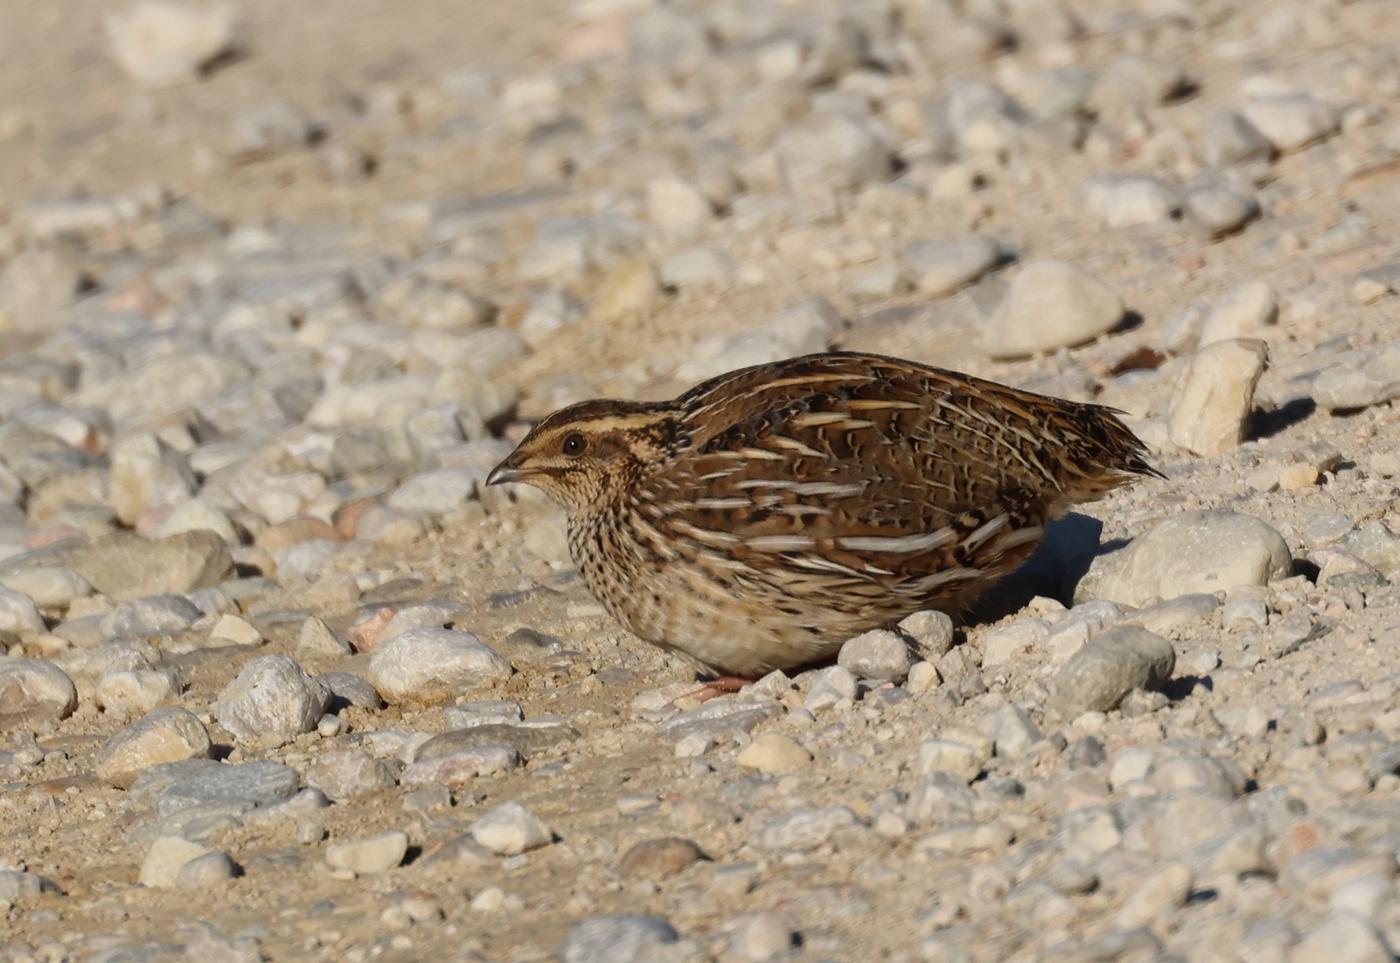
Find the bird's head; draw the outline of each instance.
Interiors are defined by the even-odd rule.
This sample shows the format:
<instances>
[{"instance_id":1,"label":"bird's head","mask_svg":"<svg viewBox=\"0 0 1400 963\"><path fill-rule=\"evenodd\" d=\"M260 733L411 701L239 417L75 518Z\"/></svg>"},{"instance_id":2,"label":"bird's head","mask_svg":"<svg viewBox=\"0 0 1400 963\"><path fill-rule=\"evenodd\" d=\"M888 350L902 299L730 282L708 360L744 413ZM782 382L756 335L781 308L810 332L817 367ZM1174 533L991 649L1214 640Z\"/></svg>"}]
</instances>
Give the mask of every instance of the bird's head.
<instances>
[{"instance_id":1,"label":"bird's head","mask_svg":"<svg viewBox=\"0 0 1400 963\"><path fill-rule=\"evenodd\" d=\"M559 410L540 422L488 476L486 485L518 482L533 485L553 498L574 515L594 507L608 504L621 497L646 466L665 456L674 435L675 418L664 405L617 401L587 401Z\"/></svg>"}]
</instances>

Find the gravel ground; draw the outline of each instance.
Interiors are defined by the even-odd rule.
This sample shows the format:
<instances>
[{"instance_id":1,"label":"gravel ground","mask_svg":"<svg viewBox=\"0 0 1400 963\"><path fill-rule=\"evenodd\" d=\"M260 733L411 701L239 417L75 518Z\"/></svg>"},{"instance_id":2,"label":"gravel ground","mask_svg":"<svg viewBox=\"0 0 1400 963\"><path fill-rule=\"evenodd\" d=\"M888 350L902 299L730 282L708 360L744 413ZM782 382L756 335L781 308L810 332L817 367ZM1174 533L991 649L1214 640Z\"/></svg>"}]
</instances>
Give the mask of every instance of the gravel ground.
<instances>
[{"instance_id":1,"label":"gravel ground","mask_svg":"<svg viewBox=\"0 0 1400 963\"><path fill-rule=\"evenodd\" d=\"M1383 963L1400 947L1400 243L1400 30L1390 0L939 0L451 3L441 0L185 5L59 0L0 9L0 771L0 960L1017 961L1202 960ZM693 674L612 624L571 572L558 512L530 490L481 489L484 475L538 417L587 396L662 398L727 368L833 347L882 351L1124 411L1164 474L1061 520L1035 559L963 623L929 612L849 641L836 664L700 703Z\"/></svg>"}]
</instances>

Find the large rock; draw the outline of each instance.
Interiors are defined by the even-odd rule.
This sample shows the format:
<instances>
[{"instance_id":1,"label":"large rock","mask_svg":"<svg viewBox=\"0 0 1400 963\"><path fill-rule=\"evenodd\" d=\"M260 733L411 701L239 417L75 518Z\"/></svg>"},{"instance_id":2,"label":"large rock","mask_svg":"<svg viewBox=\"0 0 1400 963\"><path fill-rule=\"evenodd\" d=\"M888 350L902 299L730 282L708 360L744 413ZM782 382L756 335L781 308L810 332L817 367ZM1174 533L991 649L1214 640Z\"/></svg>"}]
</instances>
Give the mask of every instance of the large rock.
<instances>
[{"instance_id":1,"label":"large rock","mask_svg":"<svg viewBox=\"0 0 1400 963\"><path fill-rule=\"evenodd\" d=\"M1201 349L1192 359L1178 387L1173 401L1168 425L1169 437L1173 443L1197 455L1217 454L1235 447L1244 439L1253 403L1255 388L1267 364L1268 352L1265 342L1253 339L1239 339L1215 342Z\"/></svg>"},{"instance_id":2,"label":"large rock","mask_svg":"<svg viewBox=\"0 0 1400 963\"><path fill-rule=\"evenodd\" d=\"M1023 357L1087 343L1115 328L1124 316L1123 300L1100 279L1075 265L1060 261L1040 261L1027 264L1015 275L1005 296L983 330L982 346L993 359Z\"/></svg>"},{"instance_id":3,"label":"large rock","mask_svg":"<svg viewBox=\"0 0 1400 963\"><path fill-rule=\"evenodd\" d=\"M1100 598L1126 605L1139 606L1156 599L1167 599L1198 592L1211 593L1241 586L1265 585L1271 580L1288 576L1292 569L1292 557L1282 536L1261 519L1229 510L1191 511L1165 520L1120 551L1097 558L1073 595L1076 603Z\"/></svg>"},{"instance_id":4,"label":"large rock","mask_svg":"<svg viewBox=\"0 0 1400 963\"><path fill-rule=\"evenodd\" d=\"M508 678L512 672L511 664L470 633L443 629L415 629L396 636L375 649L369 666L368 679L386 700L399 703L408 700L428 701L456 696L464 689L475 688Z\"/></svg>"},{"instance_id":5,"label":"large rock","mask_svg":"<svg viewBox=\"0 0 1400 963\"><path fill-rule=\"evenodd\" d=\"M60 565L70 568L84 579L98 592L117 600L164 594L186 595L198 589L214 587L233 574L234 563L227 544L211 531L193 531L158 539L148 539L126 532L115 532L84 544L67 544L28 553L0 564L0 572L10 572L25 568Z\"/></svg>"},{"instance_id":6,"label":"large rock","mask_svg":"<svg viewBox=\"0 0 1400 963\"><path fill-rule=\"evenodd\" d=\"M307 675L293 659L284 655L270 655L252 659L219 695L217 716L220 724L241 742L255 747L275 748L293 740L298 734L313 731L325 710L330 697L327 689L317 680Z\"/></svg>"}]
</instances>

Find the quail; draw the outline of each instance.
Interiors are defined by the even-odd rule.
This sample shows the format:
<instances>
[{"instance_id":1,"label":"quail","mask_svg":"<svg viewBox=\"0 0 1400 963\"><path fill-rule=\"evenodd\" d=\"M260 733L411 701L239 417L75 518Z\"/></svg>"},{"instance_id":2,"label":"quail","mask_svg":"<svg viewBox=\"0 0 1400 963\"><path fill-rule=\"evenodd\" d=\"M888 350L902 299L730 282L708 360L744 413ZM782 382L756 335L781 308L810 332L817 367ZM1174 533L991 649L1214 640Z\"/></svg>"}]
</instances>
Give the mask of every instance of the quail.
<instances>
[{"instance_id":1,"label":"quail","mask_svg":"<svg viewBox=\"0 0 1400 963\"><path fill-rule=\"evenodd\" d=\"M833 659L845 639L927 608L957 614L1026 559L1042 539L1047 523L1075 504L1093 500L1153 470L1141 441L1108 408L1052 398L914 362L864 353L830 352L745 368L709 380L665 403L587 400L545 417L490 474L486 484L521 482L540 488L566 509L569 551L584 583L606 610L638 637L683 656L703 673L748 680Z\"/></svg>"}]
</instances>

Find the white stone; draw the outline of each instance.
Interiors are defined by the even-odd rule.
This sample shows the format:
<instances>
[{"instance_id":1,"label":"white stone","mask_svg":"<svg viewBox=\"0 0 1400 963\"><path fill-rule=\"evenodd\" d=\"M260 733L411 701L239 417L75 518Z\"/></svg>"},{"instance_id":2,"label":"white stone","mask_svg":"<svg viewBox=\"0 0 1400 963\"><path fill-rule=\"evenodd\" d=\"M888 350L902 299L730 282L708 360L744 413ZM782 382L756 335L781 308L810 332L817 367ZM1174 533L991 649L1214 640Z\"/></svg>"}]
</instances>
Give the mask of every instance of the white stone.
<instances>
[{"instance_id":1,"label":"white stone","mask_svg":"<svg viewBox=\"0 0 1400 963\"><path fill-rule=\"evenodd\" d=\"M969 782L977 777L990 756L990 750L984 751L979 747L948 739L932 739L921 744L918 751L917 770L924 775L939 771L949 772Z\"/></svg>"},{"instance_id":2,"label":"white stone","mask_svg":"<svg viewBox=\"0 0 1400 963\"><path fill-rule=\"evenodd\" d=\"M837 664L859 678L887 681L900 682L904 680L911 664L908 647L903 638L893 632L876 628L849 639L840 648Z\"/></svg>"},{"instance_id":3,"label":"white stone","mask_svg":"<svg viewBox=\"0 0 1400 963\"><path fill-rule=\"evenodd\" d=\"M230 545L238 545L242 541L227 514L200 497L196 496L175 505L156 530L156 537L167 537L187 532L208 530L213 532Z\"/></svg>"},{"instance_id":4,"label":"white stone","mask_svg":"<svg viewBox=\"0 0 1400 963\"><path fill-rule=\"evenodd\" d=\"M1214 455L1233 448L1243 440L1252 408L1255 389L1268 361L1268 352L1265 343L1251 338L1216 342L1202 349L1192 358L1173 399L1168 428L1170 438L1173 443L1198 455Z\"/></svg>"},{"instance_id":5,"label":"white stone","mask_svg":"<svg viewBox=\"0 0 1400 963\"><path fill-rule=\"evenodd\" d=\"M1178 191L1154 177L1139 175L1105 175L1090 179L1081 189L1081 196L1088 209L1110 227L1125 227L1139 225L1165 223L1179 218L1182 210L1182 199Z\"/></svg>"},{"instance_id":6,"label":"white stone","mask_svg":"<svg viewBox=\"0 0 1400 963\"><path fill-rule=\"evenodd\" d=\"M24 630L4 623L9 619L16 619L28 626L30 631L43 631L42 618L37 623L30 617L22 601L15 600L7 603L7 591L29 597L34 607L65 607L77 599L88 597L94 592L87 580L69 568L58 566L36 566L16 569L0 576L0 628L18 632Z\"/></svg>"},{"instance_id":7,"label":"white stone","mask_svg":"<svg viewBox=\"0 0 1400 963\"><path fill-rule=\"evenodd\" d=\"M1148 925L1159 920L1166 913L1183 905L1191 889L1192 875L1187 865L1176 863L1164 867L1150 875L1127 900L1116 917L1116 924L1119 929L1126 930Z\"/></svg>"},{"instance_id":8,"label":"white stone","mask_svg":"<svg viewBox=\"0 0 1400 963\"><path fill-rule=\"evenodd\" d=\"M332 630L319 618L312 616L303 621L299 634L296 652L302 658L332 657L351 654L351 647Z\"/></svg>"},{"instance_id":9,"label":"white stone","mask_svg":"<svg viewBox=\"0 0 1400 963\"><path fill-rule=\"evenodd\" d=\"M909 615L898 624L899 630L911 639L914 650L921 658L931 661L941 656L950 650L954 641L955 631L953 621L947 614L936 610L923 610Z\"/></svg>"},{"instance_id":10,"label":"white stone","mask_svg":"<svg viewBox=\"0 0 1400 963\"><path fill-rule=\"evenodd\" d=\"M370 837L348 841L328 846L325 855L326 864L335 869L348 870L358 875L381 873L400 866L407 852L410 837L403 831L391 831Z\"/></svg>"},{"instance_id":11,"label":"white stone","mask_svg":"<svg viewBox=\"0 0 1400 963\"><path fill-rule=\"evenodd\" d=\"M648 183L646 191L647 212L650 220L666 233L681 236L690 234L702 227L713 217L713 208L710 202L694 184L677 176L669 175L654 179Z\"/></svg>"},{"instance_id":12,"label":"white stone","mask_svg":"<svg viewBox=\"0 0 1400 963\"><path fill-rule=\"evenodd\" d=\"M737 760L739 765L770 774L791 772L804 767L811 761L813 755L789 737L775 733L767 733L756 738L739 753Z\"/></svg>"},{"instance_id":13,"label":"white stone","mask_svg":"<svg viewBox=\"0 0 1400 963\"><path fill-rule=\"evenodd\" d=\"M475 821L469 829L476 842L497 855L516 855L548 844L553 839L549 828L523 806L513 800L501 804Z\"/></svg>"},{"instance_id":14,"label":"white stone","mask_svg":"<svg viewBox=\"0 0 1400 963\"><path fill-rule=\"evenodd\" d=\"M155 839L149 848L141 866L139 878L141 885L151 888L174 888L181 869L188 863L211 852L206 846L175 836L160 836Z\"/></svg>"},{"instance_id":15,"label":"white stone","mask_svg":"<svg viewBox=\"0 0 1400 963\"><path fill-rule=\"evenodd\" d=\"M250 623L241 617L230 614L224 614L209 633L211 642L215 640L236 645L259 645L264 641L260 632Z\"/></svg>"},{"instance_id":16,"label":"white stone","mask_svg":"<svg viewBox=\"0 0 1400 963\"><path fill-rule=\"evenodd\" d=\"M1277 295L1273 287L1264 281L1251 281L1234 288L1217 302L1205 319L1199 342L1201 347L1221 341L1255 336L1277 323L1279 308Z\"/></svg>"},{"instance_id":17,"label":"white stone","mask_svg":"<svg viewBox=\"0 0 1400 963\"><path fill-rule=\"evenodd\" d=\"M1049 623L1042 619L1026 619L992 629L982 638L982 664L984 668L1003 665L1031 651L1044 641L1050 630Z\"/></svg>"},{"instance_id":18,"label":"white stone","mask_svg":"<svg viewBox=\"0 0 1400 963\"><path fill-rule=\"evenodd\" d=\"M217 711L218 722L242 743L261 748L276 748L315 728L325 710L329 695L324 685L306 674L294 660L284 655L269 655L252 659L219 695Z\"/></svg>"},{"instance_id":19,"label":"white stone","mask_svg":"<svg viewBox=\"0 0 1400 963\"><path fill-rule=\"evenodd\" d=\"M229 4L196 5L150 0L143 0L133 8L108 18L106 27L114 58L128 75L144 84L156 86L195 78L200 69L226 51L233 41L233 11Z\"/></svg>"}]
</instances>

